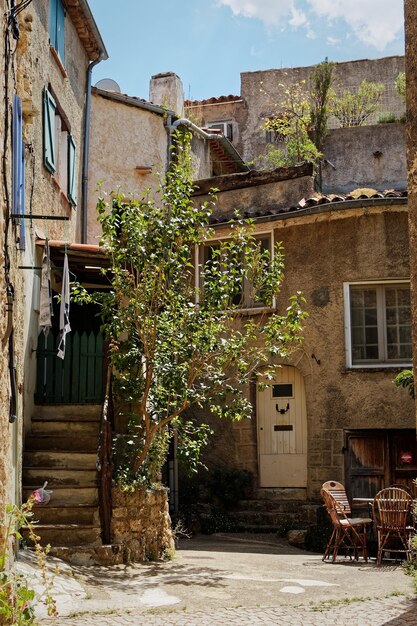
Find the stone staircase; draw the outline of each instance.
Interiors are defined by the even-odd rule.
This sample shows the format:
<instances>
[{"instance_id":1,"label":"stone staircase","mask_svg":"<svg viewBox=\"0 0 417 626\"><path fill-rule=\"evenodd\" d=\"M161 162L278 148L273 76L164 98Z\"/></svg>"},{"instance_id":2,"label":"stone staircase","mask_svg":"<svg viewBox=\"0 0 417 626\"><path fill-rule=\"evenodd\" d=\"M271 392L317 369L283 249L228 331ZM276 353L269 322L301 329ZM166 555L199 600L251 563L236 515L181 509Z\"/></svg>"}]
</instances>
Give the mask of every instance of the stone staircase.
<instances>
[{"instance_id":1,"label":"stone staircase","mask_svg":"<svg viewBox=\"0 0 417 626\"><path fill-rule=\"evenodd\" d=\"M318 512L321 507L318 503L306 500L306 491L302 489L285 488L287 489L259 489L255 490L250 500L241 500L233 513L233 517L238 527L247 532L276 532L283 534L290 529L305 529L316 524Z\"/></svg>"},{"instance_id":2,"label":"stone staircase","mask_svg":"<svg viewBox=\"0 0 417 626\"><path fill-rule=\"evenodd\" d=\"M98 504L98 493L96 457L100 424L101 405L44 405L35 407L31 423L31 431L26 435L22 474L23 484L23 499L29 497L32 492L48 481L47 489L53 490L50 502L45 505L34 505L34 519L39 522L36 526L36 532L41 538L41 544L50 544L52 548L51 553L63 558L78 555L78 562L83 563L91 561L91 555L99 555L98 561L102 562L106 560L100 548L102 544ZM77 563L75 558L66 558Z\"/></svg>"}]
</instances>

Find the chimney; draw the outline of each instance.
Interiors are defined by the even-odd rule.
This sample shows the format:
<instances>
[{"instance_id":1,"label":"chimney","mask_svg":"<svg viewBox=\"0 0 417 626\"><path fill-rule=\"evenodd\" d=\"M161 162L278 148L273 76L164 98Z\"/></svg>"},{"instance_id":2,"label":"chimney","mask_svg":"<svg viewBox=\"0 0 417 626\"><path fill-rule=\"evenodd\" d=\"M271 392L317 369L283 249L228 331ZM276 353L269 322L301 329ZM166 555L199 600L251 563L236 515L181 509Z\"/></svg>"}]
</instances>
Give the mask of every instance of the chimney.
<instances>
[{"instance_id":1,"label":"chimney","mask_svg":"<svg viewBox=\"0 0 417 626\"><path fill-rule=\"evenodd\" d=\"M155 75L151 77L150 83L149 100L155 104L166 108L172 110L181 117L183 117L184 111L184 95L182 81L174 72L167 72Z\"/></svg>"}]
</instances>

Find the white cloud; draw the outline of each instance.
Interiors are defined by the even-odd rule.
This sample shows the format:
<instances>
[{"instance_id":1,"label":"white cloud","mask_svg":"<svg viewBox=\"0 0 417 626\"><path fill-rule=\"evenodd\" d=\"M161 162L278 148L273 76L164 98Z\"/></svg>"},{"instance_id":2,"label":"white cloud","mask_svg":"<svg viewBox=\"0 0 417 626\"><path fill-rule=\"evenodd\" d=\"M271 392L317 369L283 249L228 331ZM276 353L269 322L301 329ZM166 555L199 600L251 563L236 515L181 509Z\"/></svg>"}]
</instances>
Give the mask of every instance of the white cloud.
<instances>
[{"instance_id":1,"label":"white cloud","mask_svg":"<svg viewBox=\"0 0 417 626\"><path fill-rule=\"evenodd\" d=\"M302 25L307 25L307 18L305 14L302 10L299 10L294 7L293 9L292 7L292 17L289 21L290 26L298 27Z\"/></svg>"},{"instance_id":2,"label":"white cloud","mask_svg":"<svg viewBox=\"0 0 417 626\"><path fill-rule=\"evenodd\" d=\"M234 15L250 18L257 18L264 22L266 26L278 26L287 20L294 10L294 0L217 0L217 4L227 6L231 9Z\"/></svg>"},{"instance_id":3,"label":"white cloud","mask_svg":"<svg viewBox=\"0 0 417 626\"><path fill-rule=\"evenodd\" d=\"M327 44L331 46L335 45L341 42L340 41L340 40L331 36L328 36L327 39Z\"/></svg>"},{"instance_id":4,"label":"white cloud","mask_svg":"<svg viewBox=\"0 0 417 626\"><path fill-rule=\"evenodd\" d=\"M307 0L314 12L321 16L331 19L343 19L361 41L375 47L380 51L384 50L388 44L394 41L401 32L404 23L403 10L403 0L389 0L385 2L381 0L349 0L349 4L344 0Z\"/></svg>"}]
</instances>

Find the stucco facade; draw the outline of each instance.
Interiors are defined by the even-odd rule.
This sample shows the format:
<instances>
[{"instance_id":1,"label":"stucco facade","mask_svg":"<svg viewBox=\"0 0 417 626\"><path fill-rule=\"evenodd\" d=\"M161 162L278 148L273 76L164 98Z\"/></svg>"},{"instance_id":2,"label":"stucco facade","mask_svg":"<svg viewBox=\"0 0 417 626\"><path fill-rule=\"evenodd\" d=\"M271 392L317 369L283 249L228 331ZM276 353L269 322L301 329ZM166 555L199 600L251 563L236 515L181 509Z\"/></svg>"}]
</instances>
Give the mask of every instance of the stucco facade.
<instances>
[{"instance_id":1,"label":"stucco facade","mask_svg":"<svg viewBox=\"0 0 417 626\"><path fill-rule=\"evenodd\" d=\"M351 284L367 285L409 283L409 266L406 197L384 197L336 202L328 198L319 203L291 205L291 200L283 207L282 201L286 191L291 195L298 184L299 198L306 197L314 182L307 172L298 169L298 176L288 181L270 182L261 192L248 178L242 204L238 204L229 180L223 189L217 180L219 206L214 215L215 237L227 236L229 226L221 224L232 209L237 208L255 220L255 234L269 234L274 242L282 242L285 256L285 278L276 310L284 312L291 294L301 291L306 299L306 309L309 315L304 325L302 347L294 352L288 360L278 364L291 366L300 372L304 381L307 419L307 479L304 498L317 499L323 482L329 479L347 481L345 466L346 438L350 431L362 432L372 430L382 435L390 430L414 429L414 406L407 393L397 389L391 381L402 367L391 364L357 366L350 363L347 355L350 350L346 328L349 324L348 292ZM254 407L253 419L235 423L222 422L206 455L208 466L224 465L249 470L255 475L255 487L260 485L260 424L255 381L250 392ZM200 188L204 191L206 181L202 181ZM414 438L409 445L415 447Z\"/></svg>"}]
</instances>

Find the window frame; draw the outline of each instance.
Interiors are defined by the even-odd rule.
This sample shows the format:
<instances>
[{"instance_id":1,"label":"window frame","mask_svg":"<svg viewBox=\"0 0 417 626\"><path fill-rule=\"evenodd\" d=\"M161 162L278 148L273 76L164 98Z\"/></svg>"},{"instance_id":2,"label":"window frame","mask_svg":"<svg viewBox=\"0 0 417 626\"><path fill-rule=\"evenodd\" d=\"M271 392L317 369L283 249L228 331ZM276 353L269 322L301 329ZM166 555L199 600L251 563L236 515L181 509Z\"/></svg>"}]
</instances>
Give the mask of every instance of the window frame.
<instances>
[{"instance_id":1,"label":"window frame","mask_svg":"<svg viewBox=\"0 0 417 626\"><path fill-rule=\"evenodd\" d=\"M195 286L197 297L196 299L197 303L200 301L199 294L203 292L202 278L200 269L204 264L204 248L212 246L221 241L225 241L231 239L230 234L219 236L195 247ZM254 306L249 300L247 306L244 305L236 308L236 311L240 311L248 314L253 313L258 313L273 310L276 306L275 297L271 306L267 306L263 303L258 306ZM273 260L275 255L275 248L274 229L264 231L254 232L253 235L256 239L268 239L270 248L271 260ZM243 292L244 302L250 295L250 286L245 278L243 288Z\"/></svg>"},{"instance_id":2,"label":"window frame","mask_svg":"<svg viewBox=\"0 0 417 626\"><path fill-rule=\"evenodd\" d=\"M229 119L228 120L224 120L209 122L207 124L207 128L215 130L222 130L223 134L229 141L233 143L234 139L235 131L233 120ZM230 127L230 137L228 130Z\"/></svg>"},{"instance_id":3,"label":"window frame","mask_svg":"<svg viewBox=\"0 0 417 626\"><path fill-rule=\"evenodd\" d=\"M349 369L369 369L396 368L411 367L413 358L408 359L388 360L387 355L386 318L386 312L385 297L381 299L381 287L385 292L385 287L400 285L410 287L410 278L393 279L343 282L344 313L345 337L345 345L346 367ZM358 362L353 362L352 347L351 301L351 287L376 288L377 304L376 302L377 314L378 348L380 355L382 347L382 356L377 360L365 360Z\"/></svg>"}]
</instances>

